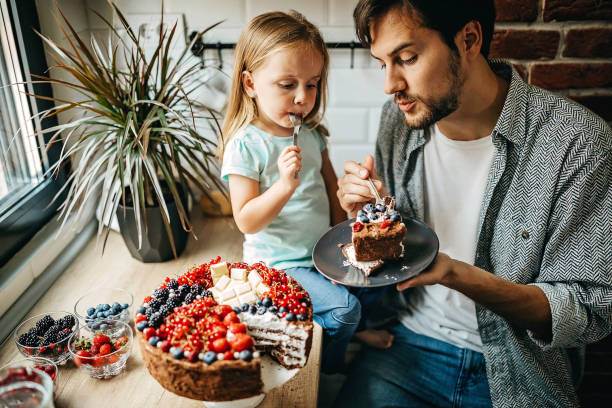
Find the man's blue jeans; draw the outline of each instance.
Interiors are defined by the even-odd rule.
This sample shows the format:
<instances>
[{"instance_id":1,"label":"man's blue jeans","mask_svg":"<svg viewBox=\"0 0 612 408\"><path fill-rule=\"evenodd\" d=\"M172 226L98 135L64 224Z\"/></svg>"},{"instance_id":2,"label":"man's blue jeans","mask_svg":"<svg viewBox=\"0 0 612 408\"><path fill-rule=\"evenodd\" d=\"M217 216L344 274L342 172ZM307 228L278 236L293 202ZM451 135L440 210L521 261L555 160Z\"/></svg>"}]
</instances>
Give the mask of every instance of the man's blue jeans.
<instances>
[{"instance_id":1,"label":"man's blue jeans","mask_svg":"<svg viewBox=\"0 0 612 408\"><path fill-rule=\"evenodd\" d=\"M416 334L399 323L390 330L395 335L392 347L386 350L367 348L357 357L348 377L336 400L335 408L378 407L491 407L491 401L483 354L467 349L459 348L427 336Z\"/></svg>"},{"instance_id":2,"label":"man's blue jeans","mask_svg":"<svg viewBox=\"0 0 612 408\"><path fill-rule=\"evenodd\" d=\"M328 373L338 372L344 369L344 360L347 346L361 320L361 305L359 299L343 286L335 285L313 268L309 267L286 268L286 273L298 281L310 295L312 301L314 315L313 320L323 328L322 371ZM370 295L368 301L375 301L374 297Z\"/></svg>"}]
</instances>

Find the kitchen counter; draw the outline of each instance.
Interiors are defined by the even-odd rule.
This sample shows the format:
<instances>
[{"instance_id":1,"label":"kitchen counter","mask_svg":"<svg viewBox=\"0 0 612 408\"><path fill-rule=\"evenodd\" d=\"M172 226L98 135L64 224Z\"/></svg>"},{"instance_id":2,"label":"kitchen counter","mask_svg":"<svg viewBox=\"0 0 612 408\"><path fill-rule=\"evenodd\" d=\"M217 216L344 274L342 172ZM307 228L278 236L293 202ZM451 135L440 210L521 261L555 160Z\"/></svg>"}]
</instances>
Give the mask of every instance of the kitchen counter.
<instances>
[{"instance_id":1,"label":"kitchen counter","mask_svg":"<svg viewBox=\"0 0 612 408\"><path fill-rule=\"evenodd\" d=\"M180 275L191 267L208 261L217 256L229 262L241 260L243 237L231 217L209 218L202 216L196 207L193 212L194 226L198 240L191 237L184 252L178 259L163 263L145 264L131 258L120 234L112 231L109 236L104 254L101 254L102 238L97 244L95 236L84 250L32 309L26 318L39 313L62 310L73 312L75 302L84 293L98 287L121 287L134 294L134 304L130 310L133 315L137 306L167 276ZM162 388L149 374L142 360L138 344L135 340L125 371L117 376L106 380L93 379L70 362L60 367L56 387L56 407L203 407L201 402L178 396ZM313 333L313 344L307 365L284 385L271 391L259 407L316 407L318 390L321 343L321 328L315 323ZM0 366L23 357L18 351L11 336L0 349Z\"/></svg>"}]
</instances>

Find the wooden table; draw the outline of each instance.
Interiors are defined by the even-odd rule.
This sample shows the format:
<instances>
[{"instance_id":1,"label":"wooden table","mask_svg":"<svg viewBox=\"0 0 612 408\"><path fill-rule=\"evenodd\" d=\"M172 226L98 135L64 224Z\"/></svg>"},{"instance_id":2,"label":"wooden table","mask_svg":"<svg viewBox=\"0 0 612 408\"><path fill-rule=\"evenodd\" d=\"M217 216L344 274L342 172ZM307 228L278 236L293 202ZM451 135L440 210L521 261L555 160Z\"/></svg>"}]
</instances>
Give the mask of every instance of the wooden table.
<instances>
[{"instance_id":1,"label":"wooden table","mask_svg":"<svg viewBox=\"0 0 612 408\"><path fill-rule=\"evenodd\" d=\"M192 266L206 262L219 255L225 260L232 262L241 260L243 237L230 217L208 218L199 215L196 207L194 214L194 228L198 237L197 241L191 238L184 253L177 260L154 264L145 264L131 258L120 234L111 231L104 255L101 255L101 241L97 248L95 237L66 271L32 309L28 317L35 314L58 310L73 311L74 304L81 294L97 287L121 287L133 293L136 305L168 276L181 274ZM202 407L202 403L175 395L161 387L149 374L144 365L137 342L134 343L126 369L116 377L106 380L95 380L69 362L60 368L56 387L57 397L55 402L57 407ZM295 377L282 386L271 391L259 407L315 407L317 403L321 341L321 327L315 324L313 343L308 363ZM10 338L0 349L0 365L23 358ZM131 312L136 313L133 306Z\"/></svg>"}]
</instances>

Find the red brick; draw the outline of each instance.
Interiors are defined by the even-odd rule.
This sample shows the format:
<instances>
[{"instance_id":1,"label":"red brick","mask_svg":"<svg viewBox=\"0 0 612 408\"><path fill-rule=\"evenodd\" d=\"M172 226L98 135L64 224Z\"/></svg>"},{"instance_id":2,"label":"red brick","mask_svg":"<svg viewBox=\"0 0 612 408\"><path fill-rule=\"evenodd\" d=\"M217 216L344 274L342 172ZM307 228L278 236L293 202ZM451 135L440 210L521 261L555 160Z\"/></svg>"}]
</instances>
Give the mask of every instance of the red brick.
<instances>
[{"instance_id":1,"label":"red brick","mask_svg":"<svg viewBox=\"0 0 612 408\"><path fill-rule=\"evenodd\" d=\"M513 66L517 71L524 81L528 81L528 70L526 66L522 64L513 64Z\"/></svg>"},{"instance_id":2,"label":"red brick","mask_svg":"<svg viewBox=\"0 0 612 408\"><path fill-rule=\"evenodd\" d=\"M565 46L563 52L563 57L596 57L607 58L612 57L612 28L588 28L586 29L572 29L567 32L565 42Z\"/></svg>"},{"instance_id":3,"label":"red brick","mask_svg":"<svg viewBox=\"0 0 612 408\"><path fill-rule=\"evenodd\" d=\"M538 13L538 0L495 0L496 16L496 21L523 21L530 22L536 20Z\"/></svg>"},{"instance_id":4,"label":"red brick","mask_svg":"<svg viewBox=\"0 0 612 408\"><path fill-rule=\"evenodd\" d=\"M531 66L530 73L530 83L548 89L588 88L601 87L612 87L612 63L555 63L551 64L535 64Z\"/></svg>"},{"instance_id":5,"label":"red brick","mask_svg":"<svg viewBox=\"0 0 612 408\"><path fill-rule=\"evenodd\" d=\"M543 17L544 21L557 20L557 21L578 20L605 20L612 19L612 2L608 0L544 0Z\"/></svg>"},{"instance_id":6,"label":"red brick","mask_svg":"<svg viewBox=\"0 0 612 408\"><path fill-rule=\"evenodd\" d=\"M532 59L550 59L556 57L560 36L560 32L550 30L546 31L540 30L499 30L494 32L491 45L490 58L497 58Z\"/></svg>"},{"instance_id":7,"label":"red brick","mask_svg":"<svg viewBox=\"0 0 612 408\"><path fill-rule=\"evenodd\" d=\"M612 121L612 94L608 95L590 95L586 96L584 95L578 96L569 94L569 97L579 103L585 106L603 118L607 121ZM612 347L601 344L593 347L596 349L603 349L608 352L599 354L607 354L609 359L609 369L612 373Z\"/></svg>"}]
</instances>

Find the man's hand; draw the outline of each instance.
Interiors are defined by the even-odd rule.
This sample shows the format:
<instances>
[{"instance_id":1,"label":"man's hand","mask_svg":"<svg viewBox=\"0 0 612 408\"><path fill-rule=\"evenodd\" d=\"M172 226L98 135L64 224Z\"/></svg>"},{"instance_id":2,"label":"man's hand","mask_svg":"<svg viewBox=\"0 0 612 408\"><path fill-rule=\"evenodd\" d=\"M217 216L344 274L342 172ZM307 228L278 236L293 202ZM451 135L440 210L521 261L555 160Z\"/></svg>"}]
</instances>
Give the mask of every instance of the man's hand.
<instances>
[{"instance_id":1,"label":"man's hand","mask_svg":"<svg viewBox=\"0 0 612 408\"><path fill-rule=\"evenodd\" d=\"M402 291L408 288L428 285L441 284L447 286L450 279L450 277L454 270L454 260L444 253L439 253L431 266L427 270L412 278L397 285L397 290Z\"/></svg>"},{"instance_id":2,"label":"man's hand","mask_svg":"<svg viewBox=\"0 0 612 408\"><path fill-rule=\"evenodd\" d=\"M360 210L363 206L374 198L369 189L366 181L370 176L376 188L381 196L386 195L383 190L383 183L379 179L374 170L374 160L371 155L367 155L364 159L361 164L353 161L346 162L344 167L345 175L338 180L338 198L342 207L351 217L355 217L358 210Z\"/></svg>"}]
</instances>

